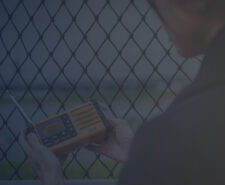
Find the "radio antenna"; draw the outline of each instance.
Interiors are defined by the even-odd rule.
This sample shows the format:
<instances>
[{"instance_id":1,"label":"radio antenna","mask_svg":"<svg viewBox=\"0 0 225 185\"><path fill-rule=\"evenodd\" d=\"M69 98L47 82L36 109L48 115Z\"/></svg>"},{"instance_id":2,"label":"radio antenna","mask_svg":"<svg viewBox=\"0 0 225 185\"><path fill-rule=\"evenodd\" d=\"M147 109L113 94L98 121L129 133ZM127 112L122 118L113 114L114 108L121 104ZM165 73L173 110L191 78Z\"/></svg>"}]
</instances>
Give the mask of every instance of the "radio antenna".
<instances>
[{"instance_id":1,"label":"radio antenna","mask_svg":"<svg viewBox=\"0 0 225 185\"><path fill-rule=\"evenodd\" d=\"M10 90L6 90L6 92L10 98L16 106L16 107L22 115L26 121L26 125L28 129L28 133L29 132L33 131L33 126L32 122L33 123L29 117L27 115L23 109L19 104L15 98L9 91Z\"/></svg>"}]
</instances>

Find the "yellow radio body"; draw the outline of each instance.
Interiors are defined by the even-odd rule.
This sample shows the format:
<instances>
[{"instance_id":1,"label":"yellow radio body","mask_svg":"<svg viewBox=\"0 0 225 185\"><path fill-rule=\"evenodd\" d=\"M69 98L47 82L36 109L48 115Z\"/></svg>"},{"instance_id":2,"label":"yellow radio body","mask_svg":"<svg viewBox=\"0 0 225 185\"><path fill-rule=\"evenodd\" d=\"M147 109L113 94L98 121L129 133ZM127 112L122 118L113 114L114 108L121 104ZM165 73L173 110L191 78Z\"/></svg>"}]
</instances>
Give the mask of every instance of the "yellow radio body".
<instances>
[{"instance_id":1,"label":"yellow radio body","mask_svg":"<svg viewBox=\"0 0 225 185\"><path fill-rule=\"evenodd\" d=\"M87 145L91 143L98 143L106 139L111 129L110 125L107 122L103 114L96 101L92 100L87 103L78 107L59 114L37 123L33 125L35 132L39 138L41 143L50 149L53 153L67 153L72 151L77 148Z\"/></svg>"}]
</instances>

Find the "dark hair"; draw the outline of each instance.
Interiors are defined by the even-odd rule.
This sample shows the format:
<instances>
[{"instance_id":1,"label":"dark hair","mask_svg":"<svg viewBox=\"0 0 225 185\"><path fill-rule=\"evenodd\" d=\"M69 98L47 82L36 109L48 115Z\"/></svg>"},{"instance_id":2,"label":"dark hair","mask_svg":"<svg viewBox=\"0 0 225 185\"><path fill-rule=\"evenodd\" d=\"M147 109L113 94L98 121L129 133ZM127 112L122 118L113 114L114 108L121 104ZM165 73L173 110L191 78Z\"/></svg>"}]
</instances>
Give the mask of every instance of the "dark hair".
<instances>
[{"instance_id":1,"label":"dark hair","mask_svg":"<svg viewBox=\"0 0 225 185\"><path fill-rule=\"evenodd\" d=\"M186 9L190 11L190 10L196 12L194 13L198 13L200 15L210 15L212 14L225 17L225 0L167 0L169 1L173 1L184 7ZM148 0L148 1L153 8L155 8L155 1L158 1L156 0Z\"/></svg>"},{"instance_id":2,"label":"dark hair","mask_svg":"<svg viewBox=\"0 0 225 185\"><path fill-rule=\"evenodd\" d=\"M211 14L218 15L225 15L225 0L174 0L179 4L187 9L194 11L200 15L213 15Z\"/></svg>"}]
</instances>

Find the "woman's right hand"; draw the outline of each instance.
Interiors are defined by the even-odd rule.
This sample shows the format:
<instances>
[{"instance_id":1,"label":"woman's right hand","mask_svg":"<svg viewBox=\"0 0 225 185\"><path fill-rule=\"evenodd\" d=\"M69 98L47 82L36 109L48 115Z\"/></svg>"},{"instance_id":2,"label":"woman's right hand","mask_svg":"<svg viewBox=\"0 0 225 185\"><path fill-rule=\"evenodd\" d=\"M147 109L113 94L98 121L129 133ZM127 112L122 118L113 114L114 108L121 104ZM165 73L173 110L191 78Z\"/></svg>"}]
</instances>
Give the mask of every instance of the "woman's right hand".
<instances>
[{"instance_id":1,"label":"woman's right hand","mask_svg":"<svg viewBox=\"0 0 225 185\"><path fill-rule=\"evenodd\" d=\"M20 135L19 138L19 143L22 148L27 155L30 163L33 169L36 173L43 184L44 185L51 185L49 184L56 185L64 185L64 183L62 171L61 167L60 162L64 162L62 161L65 160L65 156L57 156L53 153L46 147L40 143L37 137L34 133L28 133L27 135L27 130L23 130Z\"/></svg>"},{"instance_id":2,"label":"woman's right hand","mask_svg":"<svg viewBox=\"0 0 225 185\"><path fill-rule=\"evenodd\" d=\"M104 143L99 146L93 146L91 145L86 148L90 150L104 155L110 158L119 162L124 162L127 160L129 151L134 135L127 121L118 119L115 117L107 106L103 104L98 102L99 105L101 109L104 114L106 119L112 127L113 128L111 133L110 133L109 137Z\"/></svg>"}]
</instances>

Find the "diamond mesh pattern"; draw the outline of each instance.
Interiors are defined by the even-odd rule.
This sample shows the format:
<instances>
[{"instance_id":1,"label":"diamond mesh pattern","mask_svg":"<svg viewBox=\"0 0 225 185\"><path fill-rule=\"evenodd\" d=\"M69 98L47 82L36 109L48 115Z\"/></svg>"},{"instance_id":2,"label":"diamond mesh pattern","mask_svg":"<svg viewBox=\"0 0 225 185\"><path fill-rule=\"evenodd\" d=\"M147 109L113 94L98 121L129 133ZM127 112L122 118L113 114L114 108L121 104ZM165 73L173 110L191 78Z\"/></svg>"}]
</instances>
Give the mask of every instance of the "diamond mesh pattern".
<instances>
[{"instance_id":1,"label":"diamond mesh pattern","mask_svg":"<svg viewBox=\"0 0 225 185\"><path fill-rule=\"evenodd\" d=\"M0 0L0 7L0 144L0 179L32 179L36 177L27 164L27 158L17 143L18 132L25 127L24 120L5 94L7 88L13 93L33 121L38 121L84 102L91 97L108 104L116 116L128 120L134 130L144 121L164 111L183 86L190 83L196 75L201 59L184 60L177 55L172 44L168 41L165 33L162 28L159 20L149 4L144 0L101 0L97 1L87 0L37 0L33 1L25 0L16 0L12 1ZM116 178L121 165L100 155L82 149L70 155L63 168L65 178Z\"/></svg>"}]
</instances>

